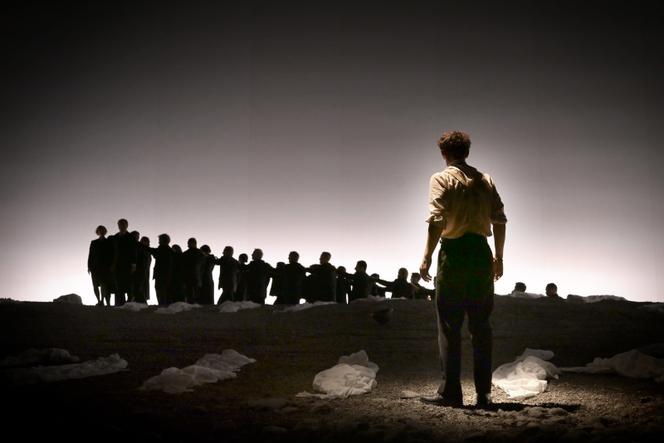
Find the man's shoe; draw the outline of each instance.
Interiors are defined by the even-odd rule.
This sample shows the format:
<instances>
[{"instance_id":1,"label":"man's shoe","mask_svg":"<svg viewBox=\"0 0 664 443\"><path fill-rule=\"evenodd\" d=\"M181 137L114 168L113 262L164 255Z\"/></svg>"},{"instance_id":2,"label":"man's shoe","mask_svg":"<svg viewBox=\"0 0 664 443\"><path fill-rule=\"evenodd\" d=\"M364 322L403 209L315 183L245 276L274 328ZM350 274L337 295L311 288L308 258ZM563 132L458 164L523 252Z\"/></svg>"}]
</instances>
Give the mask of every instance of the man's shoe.
<instances>
[{"instance_id":1,"label":"man's shoe","mask_svg":"<svg viewBox=\"0 0 664 443\"><path fill-rule=\"evenodd\" d=\"M456 407L462 407L463 403L462 399L452 399L446 398L438 393L434 393L436 394L421 396L420 400L425 403L430 404L441 406Z\"/></svg>"},{"instance_id":2,"label":"man's shoe","mask_svg":"<svg viewBox=\"0 0 664 443\"><path fill-rule=\"evenodd\" d=\"M491 407L492 403L491 395L489 393L485 393L483 394L477 394L476 406L480 408L487 408Z\"/></svg>"}]
</instances>

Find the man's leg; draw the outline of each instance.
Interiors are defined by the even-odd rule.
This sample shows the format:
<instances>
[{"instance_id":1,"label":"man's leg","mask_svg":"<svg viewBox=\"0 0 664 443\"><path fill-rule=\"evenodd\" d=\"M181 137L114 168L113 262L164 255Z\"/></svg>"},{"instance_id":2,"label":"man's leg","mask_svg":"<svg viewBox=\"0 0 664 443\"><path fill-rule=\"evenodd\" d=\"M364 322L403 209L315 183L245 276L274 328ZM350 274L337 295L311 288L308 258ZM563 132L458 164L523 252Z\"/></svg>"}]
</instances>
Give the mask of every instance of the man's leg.
<instances>
[{"instance_id":1,"label":"man's leg","mask_svg":"<svg viewBox=\"0 0 664 443\"><path fill-rule=\"evenodd\" d=\"M461 328L463 323L464 313L462 307L455 303L446 303L444 290L437 297L438 340L442 379L437 392L444 398L453 402L462 402L462 393L460 380L461 364Z\"/></svg>"},{"instance_id":2,"label":"man's leg","mask_svg":"<svg viewBox=\"0 0 664 443\"><path fill-rule=\"evenodd\" d=\"M469 321L469 328L472 338L474 365L474 376L475 388L478 395L490 394L491 390L492 368L492 330L489 319L492 310L493 302L493 294L469 305L467 310Z\"/></svg>"}]
</instances>

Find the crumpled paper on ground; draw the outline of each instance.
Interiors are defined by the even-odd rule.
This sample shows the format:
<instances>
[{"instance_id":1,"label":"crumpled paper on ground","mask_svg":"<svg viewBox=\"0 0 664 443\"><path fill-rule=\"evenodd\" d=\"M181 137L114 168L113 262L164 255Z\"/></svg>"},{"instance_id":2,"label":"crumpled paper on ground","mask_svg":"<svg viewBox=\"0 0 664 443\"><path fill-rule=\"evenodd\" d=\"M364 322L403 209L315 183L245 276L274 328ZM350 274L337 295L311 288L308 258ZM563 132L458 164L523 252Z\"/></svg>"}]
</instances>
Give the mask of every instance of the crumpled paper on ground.
<instances>
[{"instance_id":1,"label":"crumpled paper on ground","mask_svg":"<svg viewBox=\"0 0 664 443\"><path fill-rule=\"evenodd\" d=\"M501 365L493 372L492 379L492 384L506 392L509 398L517 400L521 400L535 396L545 391L548 385L547 378L558 378L560 371L557 367L548 361L555 355L552 351L531 349L527 348L521 355L516 358L514 362Z\"/></svg>"},{"instance_id":2,"label":"crumpled paper on ground","mask_svg":"<svg viewBox=\"0 0 664 443\"><path fill-rule=\"evenodd\" d=\"M155 312L157 314L174 314L182 312L186 312L196 308L200 308L201 306L197 304L191 304L184 302L175 302L166 307L162 307L158 308Z\"/></svg>"},{"instance_id":3,"label":"crumpled paper on ground","mask_svg":"<svg viewBox=\"0 0 664 443\"><path fill-rule=\"evenodd\" d=\"M339 358L338 364L326 370L320 372L314 377L313 386L315 393L303 392L297 394L296 397L314 397L324 399L340 398L367 393L377 385L376 379L376 375L379 369L378 365L370 361L367 354L364 350L360 351L347 356L343 356Z\"/></svg>"},{"instance_id":4,"label":"crumpled paper on ground","mask_svg":"<svg viewBox=\"0 0 664 443\"><path fill-rule=\"evenodd\" d=\"M263 305L250 301L236 301L238 302L230 301L224 301L219 307L219 312L224 313L232 313L240 311L238 310L253 309L259 308Z\"/></svg>"},{"instance_id":5,"label":"crumpled paper on ground","mask_svg":"<svg viewBox=\"0 0 664 443\"><path fill-rule=\"evenodd\" d=\"M609 358L595 358L592 362L580 367L565 367L560 369L565 372L599 374L608 374L613 373L632 378L640 378L653 379L659 383L664 382L664 358L656 358L637 349L634 349L629 351L617 354Z\"/></svg>"},{"instance_id":6,"label":"crumpled paper on ground","mask_svg":"<svg viewBox=\"0 0 664 443\"><path fill-rule=\"evenodd\" d=\"M117 354L113 354L109 356L83 362L70 364L11 369L4 373L4 377L14 384L24 384L42 382L50 382L91 377L111 374L125 370L128 365L127 361L123 359Z\"/></svg>"},{"instance_id":7,"label":"crumpled paper on ground","mask_svg":"<svg viewBox=\"0 0 664 443\"><path fill-rule=\"evenodd\" d=\"M223 380L236 377L236 373L245 365L256 362L256 360L248 357L232 349L226 349L220 354L206 354L194 364L181 369L173 367L163 370L159 375L152 377L143 383L140 390L160 390L167 393L179 393L191 391L192 388L206 383L214 383Z\"/></svg>"}]
</instances>

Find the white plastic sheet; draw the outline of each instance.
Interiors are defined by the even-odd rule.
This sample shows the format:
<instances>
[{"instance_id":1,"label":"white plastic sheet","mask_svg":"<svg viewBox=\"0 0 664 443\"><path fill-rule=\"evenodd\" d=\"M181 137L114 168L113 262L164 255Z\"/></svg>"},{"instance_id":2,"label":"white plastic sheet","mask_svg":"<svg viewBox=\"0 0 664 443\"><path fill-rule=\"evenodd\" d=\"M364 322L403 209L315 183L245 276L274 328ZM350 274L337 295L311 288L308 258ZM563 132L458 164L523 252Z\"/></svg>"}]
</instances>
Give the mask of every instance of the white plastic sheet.
<instances>
[{"instance_id":1,"label":"white plastic sheet","mask_svg":"<svg viewBox=\"0 0 664 443\"><path fill-rule=\"evenodd\" d=\"M311 303L307 302L287 307L279 311L274 312L297 312L315 307L323 306L328 305L333 305L338 304L335 302L315 301L317 302Z\"/></svg>"},{"instance_id":2,"label":"white plastic sheet","mask_svg":"<svg viewBox=\"0 0 664 443\"><path fill-rule=\"evenodd\" d=\"M235 302L231 301L224 301L219 307L219 312L224 313L232 313L240 311L238 310L253 309L260 308L261 304L249 301L239 301Z\"/></svg>"},{"instance_id":3,"label":"white plastic sheet","mask_svg":"<svg viewBox=\"0 0 664 443\"><path fill-rule=\"evenodd\" d=\"M347 356L343 356L339 358L338 364L326 370L320 372L314 377L313 386L315 393L303 392L296 395L299 397L314 397L326 399L339 398L345 398L352 395L358 395L366 393L370 391L377 385L376 379L376 375L379 369L378 365L370 361L366 352L363 350Z\"/></svg>"},{"instance_id":4,"label":"white plastic sheet","mask_svg":"<svg viewBox=\"0 0 664 443\"><path fill-rule=\"evenodd\" d=\"M219 354L206 354L194 364L181 369L173 367L163 370L159 375L152 377L143 383L141 390L160 390L167 393L179 393L191 391L195 387L207 383L214 383L223 380L236 377L236 373L245 365L256 362L256 360L243 355L232 349L228 349Z\"/></svg>"},{"instance_id":5,"label":"white plastic sheet","mask_svg":"<svg viewBox=\"0 0 664 443\"><path fill-rule=\"evenodd\" d=\"M119 309L134 312L138 312L145 309L149 307L146 303L128 302L118 307L115 309Z\"/></svg>"},{"instance_id":6,"label":"white plastic sheet","mask_svg":"<svg viewBox=\"0 0 664 443\"><path fill-rule=\"evenodd\" d=\"M6 376L15 384L20 384L42 382L50 382L91 377L112 374L126 369L128 365L127 361L123 359L117 354L113 354L107 357L104 357L79 363L49 366L40 366L16 369L9 372Z\"/></svg>"},{"instance_id":7,"label":"white plastic sheet","mask_svg":"<svg viewBox=\"0 0 664 443\"><path fill-rule=\"evenodd\" d=\"M552 377L557 379L560 371L557 367L548 361L555 355L552 351L531 349L527 348L521 355L516 358L514 362L502 365L493 372L492 381L493 385L501 389L506 392L509 398L519 400L529 398L537 395L545 391L548 383L547 379Z\"/></svg>"},{"instance_id":8,"label":"white plastic sheet","mask_svg":"<svg viewBox=\"0 0 664 443\"><path fill-rule=\"evenodd\" d=\"M15 356L9 356L0 361L0 368L23 366L46 365L53 365L79 362L79 358L70 354L67 350L59 348L51 348L39 349L31 348Z\"/></svg>"},{"instance_id":9,"label":"white plastic sheet","mask_svg":"<svg viewBox=\"0 0 664 443\"><path fill-rule=\"evenodd\" d=\"M200 308L200 305L196 304L191 304L184 302L175 302L166 307L162 307L157 309L154 313L161 314L174 314L182 312L186 312L196 308Z\"/></svg>"},{"instance_id":10,"label":"white plastic sheet","mask_svg":"<svg viewBox=\"0 0 664 443\"><path fill-rule=\"evenodd\" d=\"M617 354L610 358L596 358L591 362L581 367L570 367L560 368L565 372L600 374L615 373L627 377L653 379L659 383L664 382L664 358L656 358L635 349L629 351Z\"/></svg>"}]
</instances>

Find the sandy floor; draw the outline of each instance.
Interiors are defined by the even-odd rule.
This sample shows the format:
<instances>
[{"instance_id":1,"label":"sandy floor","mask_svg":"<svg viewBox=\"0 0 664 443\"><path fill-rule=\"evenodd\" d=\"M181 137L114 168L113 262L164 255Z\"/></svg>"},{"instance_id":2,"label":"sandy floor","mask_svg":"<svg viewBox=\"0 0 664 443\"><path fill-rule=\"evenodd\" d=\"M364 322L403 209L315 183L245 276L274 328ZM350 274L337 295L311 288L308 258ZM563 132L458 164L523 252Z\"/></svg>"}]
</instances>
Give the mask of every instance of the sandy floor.
<instances>
[{"instance_id":1,"label":"sandy floor","mask_svg":"<svg viewBox=\"0 0 664 443\"><path fill-rule=\"evenodd\" d=\"M464 335L464 388L466 408L458 409L425 405L417 399L400 399L403 389L429 394L438 386L438 367L434 308L426 301L387 301L395 310L391 322L380 326L369 315L375 303L320 307L300 312L275 314L272 307L221 315L212 307L174 315L154 315L154 308L136 313L107 308L32 303L0 304L0 357L18 353L30 347L61 347L86 360L117 353L129 362L129 371L107 376L47 384L3 387L3 403L9 406L2 420L25 437L64 435L70 440L215 441L245 441L258 438L267 441L553 441L647 441L664 432L664 386L648 381L601 375L564 374L550 383L548 392L527 401L511 402L497 389L493 393L500 410L484 411L473 409L472 363L467 331ZM642 311L637 303L607 302L587 305L548 300L497 299L492 322L494 327L494 366L511 361L527 347L554 350L558 366L583 365L597 356L605 357L640 346L664 341L664 315ZM195 388L194 392L175 395L137 390L146 379L171 366L189 366L205 353L218 352L230 347L259 361L242 369L237 378ZM296 393L310 389L314 374L335 364L339 356L362 349L380 366L377 388L368 394L341 400L296 399Z\"/></svg>"}]
</instances>

